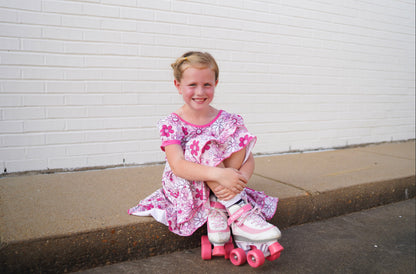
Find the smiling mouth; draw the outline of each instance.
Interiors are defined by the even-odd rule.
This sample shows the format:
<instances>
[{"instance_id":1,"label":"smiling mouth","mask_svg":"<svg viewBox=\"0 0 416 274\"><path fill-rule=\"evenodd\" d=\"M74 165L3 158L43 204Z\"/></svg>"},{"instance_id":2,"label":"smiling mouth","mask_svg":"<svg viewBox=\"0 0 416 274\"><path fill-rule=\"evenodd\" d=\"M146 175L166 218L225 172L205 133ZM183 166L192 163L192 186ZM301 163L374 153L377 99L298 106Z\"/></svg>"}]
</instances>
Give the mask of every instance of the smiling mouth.
<instances>
[{"instance_id":1,"label":"smiling mouth","mask_svg":"<svg viewBox=\"0 0 416 274\"><path fill-rule=\"evenodd\" d=\"M194 102L201 103L202 103L206 101L206 98L194 98L192 99Z\"/></svg>"}]
</instances>

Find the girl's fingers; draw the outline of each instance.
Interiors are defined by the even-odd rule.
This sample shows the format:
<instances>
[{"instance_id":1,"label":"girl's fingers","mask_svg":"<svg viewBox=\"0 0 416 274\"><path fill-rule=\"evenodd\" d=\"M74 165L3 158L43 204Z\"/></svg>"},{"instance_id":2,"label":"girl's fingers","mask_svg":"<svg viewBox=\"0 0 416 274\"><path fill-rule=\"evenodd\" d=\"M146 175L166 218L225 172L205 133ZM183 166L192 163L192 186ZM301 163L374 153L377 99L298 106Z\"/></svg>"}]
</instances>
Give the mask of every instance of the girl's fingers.
<instances>
[{"instance_id":1,"label":"girl's fingers","mask_svg":"<svg viewBox=\"0 0 416 274\"><path fill-rule=\"evenodd\" d=\"M240 192L235 192L229 189L224 188L219 191L215 193L214 193L217 197L218 199L223 200L225 201L230 200L235 197L235 195L239 193Z\"/></svg>"},{"instance_id":2,"label":"girl's fingers","mask_svg":"<svg viewBox=\"0 0 416 274\"><path fill-rule=\"evenodd\" d=\"M247 179L246 178L240 171L236 170L235 170L238 174L238 180L243 183L245 184L247 183Z\"/></svg>"}]
</instances>

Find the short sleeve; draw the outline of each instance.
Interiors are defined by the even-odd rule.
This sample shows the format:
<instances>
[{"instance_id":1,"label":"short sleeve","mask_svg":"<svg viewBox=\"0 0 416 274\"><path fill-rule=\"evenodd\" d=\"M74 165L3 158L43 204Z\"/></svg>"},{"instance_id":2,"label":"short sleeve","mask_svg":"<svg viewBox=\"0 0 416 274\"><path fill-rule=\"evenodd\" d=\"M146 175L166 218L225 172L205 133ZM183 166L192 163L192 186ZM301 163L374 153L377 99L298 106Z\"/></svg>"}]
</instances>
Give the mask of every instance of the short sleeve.
<instances>
[{"instance_id":1,"label":"short sleeve","mask_svg":"<svg viewBox=\"0 0 416 274\"><path fill-rule=\"evenodd\" d=\"M224 149L223 150L226 159L231 154L244 148L246 149L246 157L243 162L245 162L252 151L257 140L257 137L253 135L249 132L245 126L243 118L240 115L227 113L223 122L223 130L220 135L220 140L223 145Z\"/></svg>"},{"instance_id":2,"label":"short sleeve","mask_svg":"<svg viewBox=\"0 0 416 274\"><path fill-rule=\"evenodd\" d=\"M211 166L216 166L225 159L229 158L232 154L245 148L246 150L246 156L244 162L248 159L257 139L254 135L250 134L244 125L243 117L223 111L220 117L210 125L209 130L205 134L197 135L188 141L188 145L185 151L185 159L198 163Z\"/></svg>"},{"instance_id":3,"label":"short sleeve","mask_svg":"<svg viewBox=\"0 0 416 274\"><path fill-rule=\"evenodd\" d=\"M176 144L181 144L182 136L183 135L179 121L176 116L172 114L162 119L158 122L158 127L160 135L161 141L162 141L161 148L164 152L167 145Z\"/></svg>"}]
</instances>

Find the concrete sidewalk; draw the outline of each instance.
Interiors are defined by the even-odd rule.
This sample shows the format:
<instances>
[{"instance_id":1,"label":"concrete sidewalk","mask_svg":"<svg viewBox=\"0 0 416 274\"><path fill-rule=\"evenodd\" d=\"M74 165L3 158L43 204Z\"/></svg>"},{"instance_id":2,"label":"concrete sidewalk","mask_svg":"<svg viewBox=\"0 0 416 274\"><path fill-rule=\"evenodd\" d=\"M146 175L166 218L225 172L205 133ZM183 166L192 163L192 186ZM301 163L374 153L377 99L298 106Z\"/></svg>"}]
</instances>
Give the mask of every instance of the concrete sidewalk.
<instances>
[{"instance_id":1,"label":"concrete sidewalk","mask_svg":"<svg viewBox=\"0 0 416 274\"><path fill-rule=\"evenodd\" d=\"M163 166L138 167L40 175L14 176L0 178L0 231L1 235L0 258L0 273L19 272L66 272L130 259L150 256L198 246L201 235L207 233L203 227L190 237L179 237L149 217L134 217L127 214L129 208L161 186L160 182ZM414 197L416 192L415 181L415 140L405 142L389 143L323 152L257 157L255 174L249 184L252 188L280 198L277 213L271 222L282 228L339 215Z\"/></svg>"}]
</instances>

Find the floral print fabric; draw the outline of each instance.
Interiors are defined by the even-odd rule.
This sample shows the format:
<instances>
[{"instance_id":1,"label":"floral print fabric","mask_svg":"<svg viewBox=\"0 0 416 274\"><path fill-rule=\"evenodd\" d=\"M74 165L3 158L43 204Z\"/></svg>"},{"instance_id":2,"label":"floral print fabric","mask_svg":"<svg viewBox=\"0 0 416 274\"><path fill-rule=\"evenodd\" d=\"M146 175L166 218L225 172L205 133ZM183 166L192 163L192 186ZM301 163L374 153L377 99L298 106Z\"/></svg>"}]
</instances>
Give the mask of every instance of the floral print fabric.
<instances>
[{"instance_id":1,"label":"floral print fabric","mask_svg":"<svg viewBox=\"0 0 416 274\"><path fill-rule=\"evenodd\" d=\"M161 147L162 151L167 146L173 144L181 145L186 160L205 165L216 166L239 150L246 148L246 160L253 148L257 138L250 134L245 127L241 116L220 111L215 119L207 125L200 126L188 123L174 113L159 121L158 126L162 143ZM162 187L143 200L136 206L129 210L129 214L140 216L153 216L156 220L169 226L170 231L183 236L189 236L205 223L208 215L210 190L203 181L189 181L174 175L167 161L162 178ZM269 220L274 214L277 206L278 199L246 187L241 196L255 207L259 207L264 217Z\"/></svg>"}]
</instances>

